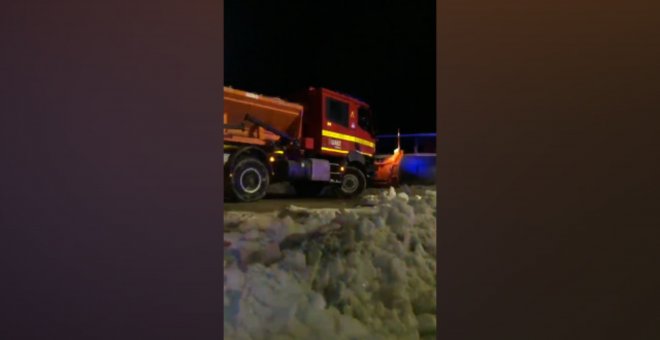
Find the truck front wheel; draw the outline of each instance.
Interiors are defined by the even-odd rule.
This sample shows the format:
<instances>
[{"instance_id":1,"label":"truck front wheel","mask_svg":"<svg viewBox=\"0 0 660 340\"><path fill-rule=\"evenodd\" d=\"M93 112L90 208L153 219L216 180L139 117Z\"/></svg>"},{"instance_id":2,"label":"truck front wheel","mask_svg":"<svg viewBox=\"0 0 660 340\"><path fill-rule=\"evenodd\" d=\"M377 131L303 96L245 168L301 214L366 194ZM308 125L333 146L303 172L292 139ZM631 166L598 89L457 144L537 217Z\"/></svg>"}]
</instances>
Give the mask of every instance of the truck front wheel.
<instances>
[{"instance_id":1,"label":"truck front wheel","mask_svg":"<svg viewBox=\"0 0 660 340\"><path fill-rule=\"evenodd\" d=\"M366 177L360 169L353 167L348 166L346 169L341 182L339 189L340 194L345 197L354 197L359 195L365 190L367 185L366 181Z\"/></svg>"},{"instance_id":2,"label":"truck front wheel","mask_svg":"<svg viewBox=\"0 0 660 340\"><path fill-rule=\"evenodd\" d=\"M269 183L269 175L268 170L264 163L257 159L252 157L248 157L238 161L235 166L231 169L228 183L229 187L229 193L237 200L243 202L249 202L262 199L266 194Z\"/></svg>"}]
</instances>

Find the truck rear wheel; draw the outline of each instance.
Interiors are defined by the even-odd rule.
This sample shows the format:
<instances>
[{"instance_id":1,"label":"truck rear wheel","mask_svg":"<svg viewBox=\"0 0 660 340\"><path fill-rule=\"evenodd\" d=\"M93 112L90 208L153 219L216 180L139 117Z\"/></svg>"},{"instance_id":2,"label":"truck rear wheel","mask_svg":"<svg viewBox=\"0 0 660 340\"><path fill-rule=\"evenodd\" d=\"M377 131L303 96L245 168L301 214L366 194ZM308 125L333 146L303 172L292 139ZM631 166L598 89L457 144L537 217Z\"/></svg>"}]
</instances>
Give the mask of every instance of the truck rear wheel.
<instances>
[{"instance_id":1,"label":"truck rear wheel","mask_svg":"<svg viewBox=\"0 0 660 340\"><path fill-rule=\"evenodd\" d=\"M347 197L354 197L359 195L365 190L367 185L366 181L366 177L360 169L353 167L348 166L346 169L339 187L339 192L342 196Z\"/></svg>"},{"instance_id":2,"label":"truck rear wheel","mask_svg":"<svg viewBox=\"0 0 660 340\"><path fill-rule=\"evenodd\" d=\"M229 188L229 192L234 199L243 202L249 202L262 199L266 194L269 183L269 174L266 165L258 159L251 157L248 157L238 160L235 166L231 169L228 184Z\"/></svg>"}]
</instances>

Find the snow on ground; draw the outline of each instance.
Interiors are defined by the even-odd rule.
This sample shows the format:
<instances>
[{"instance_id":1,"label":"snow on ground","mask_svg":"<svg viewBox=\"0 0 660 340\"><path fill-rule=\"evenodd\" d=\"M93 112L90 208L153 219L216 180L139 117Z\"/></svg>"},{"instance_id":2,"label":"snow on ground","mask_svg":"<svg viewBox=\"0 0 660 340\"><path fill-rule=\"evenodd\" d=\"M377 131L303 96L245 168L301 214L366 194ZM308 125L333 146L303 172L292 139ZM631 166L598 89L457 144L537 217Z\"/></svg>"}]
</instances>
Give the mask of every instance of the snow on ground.
<instances>
[{"instance_id":1,"label":"snow on ground","mask_svg":"<svg viewBox=\"0 0 660 340\"><path fill-rule=\"evenodd\" d=\"M436 329L436 192L430 189L422 195L410 195L390 189L364 199L369 206L352 209L306 209L293 206L271 213L225 212L225 240L232 242L225 250L224 277L224 322L226 339L435 339Z\"/></svg>"}]
</instances>

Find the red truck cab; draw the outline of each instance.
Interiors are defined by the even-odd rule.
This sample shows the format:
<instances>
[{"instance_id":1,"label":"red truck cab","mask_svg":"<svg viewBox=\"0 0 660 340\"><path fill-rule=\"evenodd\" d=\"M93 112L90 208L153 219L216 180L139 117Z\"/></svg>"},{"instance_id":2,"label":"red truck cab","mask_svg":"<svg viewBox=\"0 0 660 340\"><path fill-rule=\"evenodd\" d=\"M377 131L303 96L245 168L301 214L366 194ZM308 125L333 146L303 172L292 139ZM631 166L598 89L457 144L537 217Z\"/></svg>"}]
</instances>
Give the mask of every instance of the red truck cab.
<instances>
[{"instance_id":1,"label":"red truck cab","mask_svg":"<svg viewBox=\"0 0 660 340\"><path fill-rule=\"evenodd\" d=\"M295 100L304 106L304 111L302 131L304 149L326 157L344 157L352 151L368 157L373 157L375 150L375 138L373 128L371 111L368 104L360 100L344 94L324 88L317 88L311 87L306 91L296 96Z\"/></svg>"}]
</instances>

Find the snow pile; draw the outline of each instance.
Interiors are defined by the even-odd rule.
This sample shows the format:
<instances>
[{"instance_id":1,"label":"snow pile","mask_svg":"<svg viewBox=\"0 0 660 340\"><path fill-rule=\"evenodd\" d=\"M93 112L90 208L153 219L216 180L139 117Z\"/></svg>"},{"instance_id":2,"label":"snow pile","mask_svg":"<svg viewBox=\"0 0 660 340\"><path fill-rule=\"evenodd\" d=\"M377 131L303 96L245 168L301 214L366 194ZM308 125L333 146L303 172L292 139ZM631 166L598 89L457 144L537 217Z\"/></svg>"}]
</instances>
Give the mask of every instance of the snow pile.
<instances>
[{"instance_id":1,"label":"snow pile","mask_svg":"<svg viewBox=\"0 0 660 340\"><path fill-rule=\"evenodd\" d=\"M225 252L224 316L225 337L231 339L435 339L436 225L435 191L428 191L422 196L413 196L390 189L367 199L373 206L339 211L335 209L309 210L293 207L269 214L226 213L225 217L226 239L233 243Z\"/></svg>"}]
</instances>

